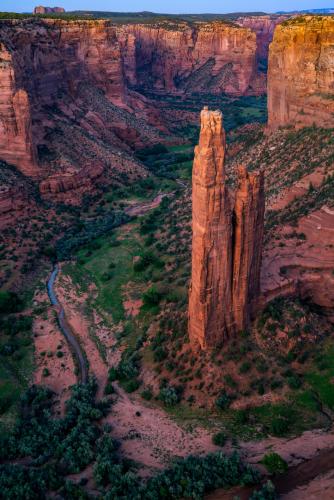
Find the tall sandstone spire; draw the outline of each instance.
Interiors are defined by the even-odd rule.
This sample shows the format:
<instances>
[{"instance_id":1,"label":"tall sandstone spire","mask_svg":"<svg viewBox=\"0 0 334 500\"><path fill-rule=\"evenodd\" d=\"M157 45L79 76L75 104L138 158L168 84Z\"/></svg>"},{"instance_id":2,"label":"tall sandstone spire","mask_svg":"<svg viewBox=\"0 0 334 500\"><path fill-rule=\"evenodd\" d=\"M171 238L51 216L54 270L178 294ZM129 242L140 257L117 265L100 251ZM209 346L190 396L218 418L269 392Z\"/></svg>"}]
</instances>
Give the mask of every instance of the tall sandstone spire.
<instances>
[{"instance_id":1,"label":"tall sandstone spire","mask_svg":"<svg viewBox=\"0 0 334 500\"><path fill-rule=\"evenodd\" d=\"M189 334L191 343L204 349L215 347L224 342L230 335L247 327L255 309L259 291L263 230L264 204L263 173L249 174L245 167L240 167L238 173L238 186L234 201L226 186L224 165L225 153L225 136L222 113L204 108L201 114L201 127L199 144L195 149L195 156L193 169L192 220L193 231L192 248L192 276L189 299Z\"/></svg>"},{"instance_id":2,"label":"tall sandstone spire","mask_svg":"<svg viewBox=\"0 0 334 500\"><path fill-rule=\"evenodd\" d=\"M189 307L189 331L191 342L195 344L199 343L202 348L215 345L224 339L231 326L231 289L229 285L232 279L230 262L232 235L230 202L225 181L224 161L225 155L225 133L223 127L222 113L218 111L211 112L205 107L201 114L201 128L199 144L195 149L195 155L192 180L193 186L193 197L192 220L193 228L192 251L192 278Z\"/></svg>"}]
</instances>

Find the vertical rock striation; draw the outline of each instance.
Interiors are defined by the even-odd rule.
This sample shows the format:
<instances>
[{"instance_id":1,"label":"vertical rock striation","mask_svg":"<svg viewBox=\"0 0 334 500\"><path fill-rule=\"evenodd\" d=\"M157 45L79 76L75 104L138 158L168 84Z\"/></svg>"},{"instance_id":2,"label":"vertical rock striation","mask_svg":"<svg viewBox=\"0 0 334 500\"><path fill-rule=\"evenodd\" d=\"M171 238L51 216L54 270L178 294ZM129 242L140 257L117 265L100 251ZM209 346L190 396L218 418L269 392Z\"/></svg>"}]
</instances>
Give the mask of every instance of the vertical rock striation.
<instances>
[{"instance_id":1,"label":"vertical rock striation","mask_svg":"<svg viewBox=\"0 0 334 500\"><path fill-rule=\"evenodd\" d=\"M269 46L272 41L275 29L277 25L283 22L288 19L288 15L264 15L260 16L242 16L236 19L236 24L243 27L251 29L252 31L256 33L257 45L257 57L258 61L265 64L268 58Z\"/></svg>"},{"instance_id":2,"label":"vertical rock striation","mask_svg":"<svg viewBox=\"0 0 334 500\"><path fill-rule=\"evenodd\" d=\"M1 158L10 163L18 166L23 173L27 175L33 176L37 175L38 171L36 164L35 150L33 146L30 109L30 105L27 92L21 88L17 88L14 67L11 54L4 45L0 42L0 146Z\"/></svg>"},{"instance_id":3,"label":"vertical rock striation","mask_svg":"<svg viewBox=\"0 0 334 500\"><path fill-rule=\"evenodd\" d=\"M232 293L233 313L236 330L239 331L246 329L249 325L250 319L253 314L260 291L260 276L262 252L264 211L264 179L263 172L255 173L248 173L246 167L240 166L238 172L238 187L236 193L234 211L234 230L233 253L233 276Z\"/></svg>"},{"instance_id":4,"label":"vertical rock striation","mask_svg":"<svg viewBox=\"0 0 334 500\"><path fill-rule=\"evenodd\" d=\"M225 134L223 128L223 119L220 111L211 112L205 107L201 114L201 127L199 144L195 149L195 156L193 170L193 198L192 219L193 229L192 252L192 275L189 299L189 334L191 343L204 349L218 346L231 335L248 327L251 318L256 308L257 299L259 295L264 213L264 186L263 173L248 173L245 167L239 167L238 187L236 192L234 206L225 181L224 159L225 155Z\"/></svg>"},{"instance_id":5,"label":"vertical rock striation","mask_svg":"<svg viewBox=\"0 0 334 500\"><path fill-rule=\"evenodd\" d=\"M223 128L222 115L220 111L211 112L204 108L201 114L201 128L199 145L195 148L195 157L193 169L193 207L192 278L189 307L189 335L192 343L199 343L202 348L215 345L224 339L231 326L231 289L228 285L231 281L231 267L229 261L231 250L232 235L230 202L225 181L224 163L225 151L225 134Z\"/></svg>"},{"instance_id":6,"label":"vertical rock striation","mask_svg":"<svg viewBox=\"0 0 334 500\"><path fill-rule=\"evenodd\" d=\"M269 52L268 91L268 124L271 129L292 125L298 127L310 126L315 124L321 127L334 127L334 101L334 18L329 16L304 16L291 19L278 26L275 31L274 38Z\"/></svg>"},{"instance_id":7,"label":"vertical rock striation","mask_svg":"<svg viewBox=\"0 0 334 500\"><path fill-rule=\"evenodd\" d=\"M259 88L256 64L256 35L249 29L236 26L219 21L208 23L201 23L190 25L186 22L160 23L150 25L130 24L122 29L134 37L135 49L135 58L133 58L133 50L132 39L125 49L124 53L129 49L132 70L130 80L132 85L135 81L137 86L167 92L208 92L217 94L222 92L232 95L258 94L265 93L265 86Z\"/></svg>"}]
</instances>

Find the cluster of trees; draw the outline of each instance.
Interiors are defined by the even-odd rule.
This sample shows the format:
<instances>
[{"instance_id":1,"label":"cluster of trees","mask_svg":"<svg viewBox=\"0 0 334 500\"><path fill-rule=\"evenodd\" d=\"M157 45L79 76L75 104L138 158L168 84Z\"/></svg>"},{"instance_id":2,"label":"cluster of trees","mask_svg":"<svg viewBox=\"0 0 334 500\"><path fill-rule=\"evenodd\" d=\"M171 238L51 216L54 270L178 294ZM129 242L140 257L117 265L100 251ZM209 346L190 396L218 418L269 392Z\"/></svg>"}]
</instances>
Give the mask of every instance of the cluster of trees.
<instances>
[{"instance_id":1,"label":"cluster of trees","mask_svg":"<svg viewBox=\"0 0 334 500\"><path fill-rule=\"evenodd\" d=\"M135 347L126 349L122 354L121 360L117 367L110 368L109 373L108 379L107 392L111 393L112 391L111 385L113 381L118 380L126 391L130 393L133 392L139 388L141 383L138 378L140 370L140 364L141 356L137 350L142 346L143 338L139 338Z\"/></svg>"},{"instance_id":2,"label":"cluster of trees","mask_svg":"<svg viewBox=\"0 0 334 500\"><path fill-rule=\"evenodd\" d=\"M25 303L22 297L13 292L7 291L0 291L0 363L6 367L2 372L2 377L0 391L0 415L6 413L15 403L19 397L20 391L25 384L25 380L21 374L26 365L27 358L31 356L32 334L32 317L24 315L23 311Z\"/></svg>"},{"instance_id":3,"label":"cluster of trees","mask_svg":"<svg viewBox=\"0 0 334 500\"><path fill-rule=\"evenodd\" d=\"M192 161L193 157L193 151L186 152L178 151L169 151L164 144L156 144L157 145L137 151L136 156L146 165L148 169L158 177L169 179L175 179L179 176L177 172L181 164L188 161Z\"/></svg>"},{"instance_id":4,"label":"cluster of trees","mask_svg":"<svg viewBox=\"0 0 334 500\"><path fill-rule=\"evenodd\" d=\"M14 292L8 291L0 291L0 315L15 313L20 311L23 307L23 302L21 298Z\"/></svg>"},{"instance_id":5,"label":"cluster of trees","mask_svg":"<svg viewBox=\"0 0 334 500\"><path fill-rule=\"evenodd\" d=\"M122 459L118 452L119 443L110 436L111 427L106 424L101 426L99 422L107 412L111 402L104 400L97 402L95 398L97 387L95 380L90 379L87 385L77 385L72 388L72 395L66 406L66 415L62 418L55 419L52 414L53 394L49 389L32 386L22 398L19 422L11 434L1 435L0 450L0 489L2 498L32 500L45 498L47 492L52 491L66 499L89 498L81 486L65 479L68 474L81 472L90 464L94 464L94 478L103 498L107 500L125 499L140 500L195 498L201 499L205 492L218 488L238 485L255 484L259 479L259 474L251 467L243 463L237 454L227 457L220 452L203 457L191 456L185 459L179 459L168 469L144 482L137 476L130 461ZM255 498L273 498L267 496Z\"/></svg>"},{"instance_id":6,"label":"cluster of trees","mask_svg":"<svg viewBox=\"0 0 334 500\"><path fill-rule=\"evenodd\" d=\"M74 251L86 245L91 243L91 241L109 232L113 229L127 222L131 218L122 211L111 211L104 217L97 221L95 220L82 222L71 228L67 231L62 238L58 240L56 247L58 260L66 260L72 255Z\"/></svg>"},{"instance_id":7,"label":"cluster of trees","mask_svg":"<svg viewBox=\"0 0 334 500\"><path fill-rule=\"evenodd\" d=\"M152 265L160 269L164 267L164 263L154 252L150 251L145 251L140 257L134 264L134 271L137 272L141 272L145 270L151 265Z\"/></svg>"}]
</instances>

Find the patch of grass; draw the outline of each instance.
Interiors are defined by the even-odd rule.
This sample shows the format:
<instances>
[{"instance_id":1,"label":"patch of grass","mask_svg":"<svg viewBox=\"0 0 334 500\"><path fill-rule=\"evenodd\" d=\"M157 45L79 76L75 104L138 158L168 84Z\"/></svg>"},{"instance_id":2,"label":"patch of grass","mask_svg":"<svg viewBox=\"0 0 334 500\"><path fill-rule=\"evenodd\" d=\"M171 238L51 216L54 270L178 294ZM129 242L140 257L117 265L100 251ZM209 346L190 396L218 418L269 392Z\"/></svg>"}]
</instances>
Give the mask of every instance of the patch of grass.
<instances>
[{"instance_id":1,"label":"patch of grass","mask_svg":"<svg viewBox=\"0 0 334 500\"><path fill-rule=\"evenodd\" d=\"M123 303L123 286L130 281L140 281L140 279L133 269L133 261L135 256L142 252L142 243L137 233L138 229L137 223L132 223L127 226L127 230L124 234L122 228L118 229L112 237L101 243L101 248L94 251L86 258L82 267L89 272L89 276L91 277L98 289L97 299L95 303L98 308L101 308L112 315L113 319L116 323L125 319L125 313ZM111 261L114 265L113 274L112 279L106 282L104 278L105 274L109 271ZM121 238L121 243L118 247L113 245L113 241L118 238ZM84 257L85 251L81 250L78 254L79 259Z\"/></svg>"},{"instance_id":2,"label":"patch of grass","mask_svg":"<svg viewBox=\"0 0 334 500\"><path fill-rule=\"evenodd\" d=\"M311 367L314 368L305 377L314 394L316 394L322 404L334 411L334 385L333 381L334 375L334 346L333 342L330 338L321 354L321 360L325 369L321 371L315 366Z\"/></svg>"}]
</instances>

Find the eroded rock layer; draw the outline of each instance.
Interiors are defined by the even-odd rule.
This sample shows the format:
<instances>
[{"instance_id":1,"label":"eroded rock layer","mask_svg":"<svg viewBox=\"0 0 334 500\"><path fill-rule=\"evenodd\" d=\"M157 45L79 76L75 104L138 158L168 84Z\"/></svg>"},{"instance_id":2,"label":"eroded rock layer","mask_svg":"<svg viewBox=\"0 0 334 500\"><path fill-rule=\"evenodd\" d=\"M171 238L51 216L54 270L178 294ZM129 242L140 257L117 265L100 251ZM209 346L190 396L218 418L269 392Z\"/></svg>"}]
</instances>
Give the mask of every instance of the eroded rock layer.
<instances>
[{"instance_id":1,"label":"eroded rock layer","mask_svg":"<svg viewBox=\"0 0 334 500\"><path fill-rule=\"evenodd\" d=\"M130 82L145 87L172 92L177 91L219 93L223 92L234 95L243 95L247 93L263 93L265 88L260 88L257 79L256 56L256 35L249 29L239 27L220 22L200 23L192 27L186 23L174 23L170 26L160 25L128 25L125 30L134 37L128 45L127 58L132 64L128 65L126 73ZM133 42L135 46L135 60L133 51ZM133 70L133 60L136 63Z\"/></svg>"},{"instance_id":2,"label":"eroded rock layer","mask_svg":"<svg viewBox=\"0 0 334 500\"><path fill-rule=\"evenodd\" d=\"M276 26L286 20L288 16L276 15L264 15L262 16L242 16L236 20L236 24L250 29L256 33L257 45L257 58L259 63L266 65L268 57L269 50L269 46L273 39L273 37Z\"/></svg>"},{"instance_id":3,"label":"eroded rock layer","mask_svg":"<svg viewBox=\"0 0 334 500\"><path fill-rule=\"evenodd\" d=\"M334 18L327 16L305 16L292 19L280 25L276 29L273 41L270 47L269 58L268 87L268 105L269 125L272 129L281 126L293 125L298 127L316 125L324 127L333 127L334 121Z\"/></svg>"},{"instance_id":4,"label":"eroded rock layer","mask_svg":"<svg viewBox=\"0 0 334 500\"><path fill-rule=\"evenodd\" d=\"M264 202L264 179L263 172L255 173L248 173L246 167L240 166L238 172L238 187L236 192L234 210L234 230L233 253L233 274L232 299L234 320L237 331L245 330L249 325L250 320L252 316L256 311L257 301L260 294L260 279L263 237L265 203Z\"/></svg>"},{"instance_id":5,"label":"eroded rock layer","mask_svg":"<svg viewBox=\"0 0 334 500\"><path fill-rule=\"evenodd\" d=\"M264 211L264 185L263 172L249 174L244 166L239 168L239 180L234 203L226 185L224 165L225 151L225 135L220 111L210 112L206 107L201 114L201 127L199 144L195 149L195 156L193 169L192 216L192 274L189 301L189 334L191 343L204 349L218 346L231 335L248 327L250 319L255 311L260 293L260 275L262 251Z\"/></svg>"},{"instance_id":6,"label":"eroded rock layer","mask_svg":"<svg viewBox=\"0 0 334 500\"><path fill-rule=\"evenodd\" d=\"M38 171L36 163L36 158L35 149L33 145L30 108L28 93L17 84L13 62L11 54L4 45L0 41L0 155L3 160L16 165L27 175L37 175Z\"/></svg>"},{"instance_id":7,"label":"eroded rock layer","mask_svg":"<svg viewBox=\"0 0 334 500\"><path fill-rule=\"evenodd\" d=\"M146 175L140 164L133 159L132 148L144 145L158 139L159 132L136 114L130 106L132 97L127 94L123 77L122 58L116 27L105 21L71 22L51 19L29 20L22 21L5 21L1 22L0 107L0 158L17 167L24 174L39 179L43 196L70 202L77 198L76 192L92 192L98 179L105 183L107 177L127 176L131 178ZM138 97L136 107L142 106ZM65 192L70 192L66 201Z\"/></svg>"}]
</instances>

